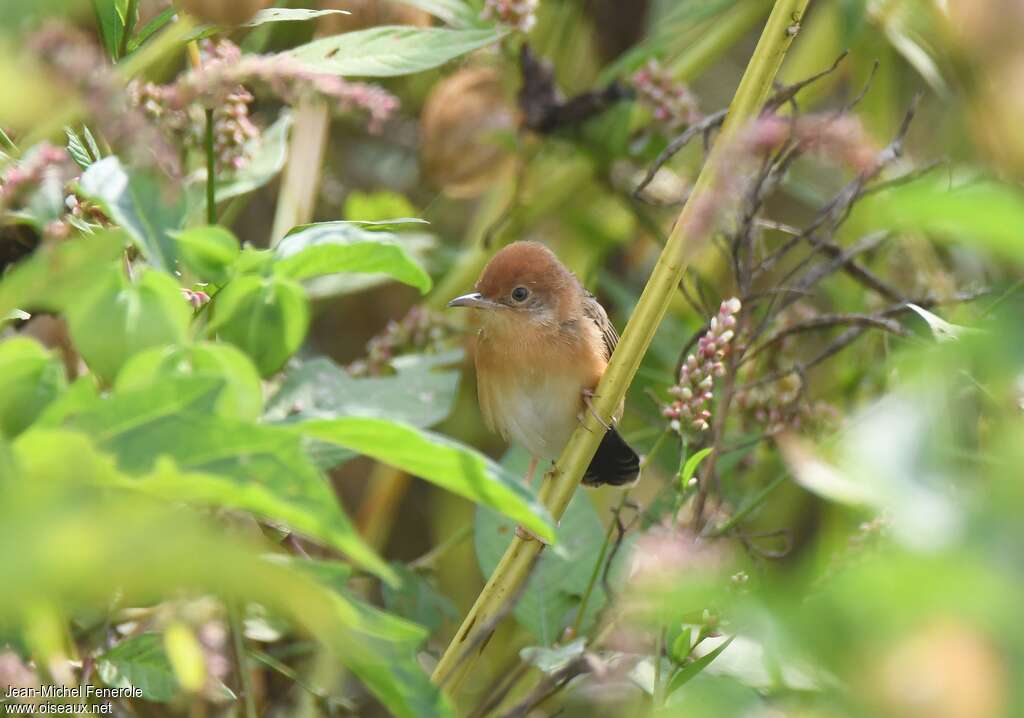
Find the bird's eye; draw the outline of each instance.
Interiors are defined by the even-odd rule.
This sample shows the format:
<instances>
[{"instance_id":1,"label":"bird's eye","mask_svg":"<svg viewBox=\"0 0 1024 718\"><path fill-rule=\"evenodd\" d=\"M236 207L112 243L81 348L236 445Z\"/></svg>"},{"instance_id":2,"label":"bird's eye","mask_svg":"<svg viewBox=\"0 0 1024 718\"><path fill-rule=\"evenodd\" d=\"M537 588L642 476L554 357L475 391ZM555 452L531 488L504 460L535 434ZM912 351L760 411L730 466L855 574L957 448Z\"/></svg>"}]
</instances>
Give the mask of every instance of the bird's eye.
<instances>
[{"instance_id":1,"label":"bird's eye","mask_svg":"<svg viewBox=\"0 0 1024 718\"><path fill-rule=\"evenodd\" d=\"M523 302L529 295L529 291L526 287L518 286L513 289L511 293L512 299L517 302Z\"/></svg>"}]
</instances>

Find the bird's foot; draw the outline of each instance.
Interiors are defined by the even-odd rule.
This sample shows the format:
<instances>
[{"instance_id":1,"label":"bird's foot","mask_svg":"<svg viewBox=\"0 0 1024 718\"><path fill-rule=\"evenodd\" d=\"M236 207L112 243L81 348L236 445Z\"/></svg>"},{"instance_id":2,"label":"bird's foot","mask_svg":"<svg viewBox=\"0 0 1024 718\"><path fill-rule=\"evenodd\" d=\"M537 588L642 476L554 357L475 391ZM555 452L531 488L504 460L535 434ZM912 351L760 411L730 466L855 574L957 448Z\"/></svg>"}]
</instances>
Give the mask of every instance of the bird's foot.
<instances>
[{"instance_id":1,"label":"bird's foot","mask_svg":"<svg viewBox=\"0 0 1024 718\"><path fill-rule=\"evenodd\" d=\"M581 393L584 404L592 416L607 430L611 430L612 427L599 416L594 409L592 401L596 396L592 389L584 389Z\"/></svg>"},{"instance_id":2,"label":"bird's foot","mask_svg":"<svg viewBox=\"0 0 1024 718\"><path fill-rule=\"evenodd\" d=\"M520 525L517 525L515 529L515 535L522 540L527 541L536 541L546 546L550 544L547 541Z\"/></svg>"}]
</instances>

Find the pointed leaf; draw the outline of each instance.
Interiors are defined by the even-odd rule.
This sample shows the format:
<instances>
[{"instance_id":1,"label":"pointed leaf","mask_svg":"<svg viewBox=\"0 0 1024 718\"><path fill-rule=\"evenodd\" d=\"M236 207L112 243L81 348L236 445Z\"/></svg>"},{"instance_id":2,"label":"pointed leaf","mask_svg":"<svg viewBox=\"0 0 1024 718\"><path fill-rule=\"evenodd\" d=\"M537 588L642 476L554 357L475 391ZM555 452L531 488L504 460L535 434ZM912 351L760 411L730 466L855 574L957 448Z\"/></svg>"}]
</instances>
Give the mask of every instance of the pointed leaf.
<instances>
[{"instance_id":1,"label":"pointed leaf","mask_svg":"<svg viewBox=\"0 0 1024 718\"><path fill-rule=\"evenodd\" d=\"M323 38L290 50L287 54L299 60L311 71L353 77L384 77L411 74L439 66L459 56L497 42L506 33L496 29L472 29L462 30L400 26L381 26Z\"/></svg>"},{"instance_id":2,"label":"pointed leaf","mask_svg":"<svg viewBox=\"0 0 1024 718\"><path fill-rule=\"evenodd\" d=\"M332 420L308 420L290 426L303 435L338 445L420 477L479 504L487 506L511 518L547 540L554 541L555 535L548 512L522 483L488 458L475 450L440 435L420 430L407 424L386 420L351 417Z\"/></svg>"}]
</instances>

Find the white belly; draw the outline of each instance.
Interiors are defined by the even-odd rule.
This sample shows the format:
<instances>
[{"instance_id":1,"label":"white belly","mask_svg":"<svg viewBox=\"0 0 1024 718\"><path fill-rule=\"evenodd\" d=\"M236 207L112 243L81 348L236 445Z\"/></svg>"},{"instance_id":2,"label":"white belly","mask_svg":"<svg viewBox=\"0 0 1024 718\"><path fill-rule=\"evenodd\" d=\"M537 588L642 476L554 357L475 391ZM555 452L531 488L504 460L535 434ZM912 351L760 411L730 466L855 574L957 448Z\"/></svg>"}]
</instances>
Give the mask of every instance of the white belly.
<instances>
[{"instance_id":1,"label":"white belly","mask_svg":"<svg viewBox=\"0 0 1024 718\"><path fill-rule=\"evenodd\" d=\"M522 445L534 456L541 459L557 459L577 425L583 387L574 377L563 375L541 375L532 373L520 380L516 391L506 393L498 409L501 415L493 417L506 437Z\"/></svg>"}]
</instances>

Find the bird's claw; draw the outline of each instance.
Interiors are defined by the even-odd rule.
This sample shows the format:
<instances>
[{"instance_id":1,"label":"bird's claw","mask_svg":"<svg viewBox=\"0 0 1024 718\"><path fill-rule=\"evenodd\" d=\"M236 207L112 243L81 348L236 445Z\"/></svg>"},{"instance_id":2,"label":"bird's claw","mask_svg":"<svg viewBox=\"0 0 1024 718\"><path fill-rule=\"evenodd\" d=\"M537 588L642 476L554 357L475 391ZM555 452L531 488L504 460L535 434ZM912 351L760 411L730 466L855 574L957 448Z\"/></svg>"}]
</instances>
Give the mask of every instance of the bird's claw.
<instances>
[{"instance_id":1,"label":"bird's claw","mask_svg":"<svg viewBox=\"0 0 1024 718\"><path fill-rule=\"evenodd\" d=\"M604 427L606 431L611 431L612 426L605 422L596 412L593 407L592 400L596 396L592 390L586 389L582 391L582 398L585 405L592 416Z\"/></svg>"},{"instance_id":2,"label":"bird's claw","mask_svg":"<svg viewBox=\"0 0 1024 718\"><path fill-rule=\"evenodd\" d=\"M546 546L549 545L547 541L520 525L515 526L515 535L522 540L527 541L536 541Z\"/></svg>"}]
</instances>

